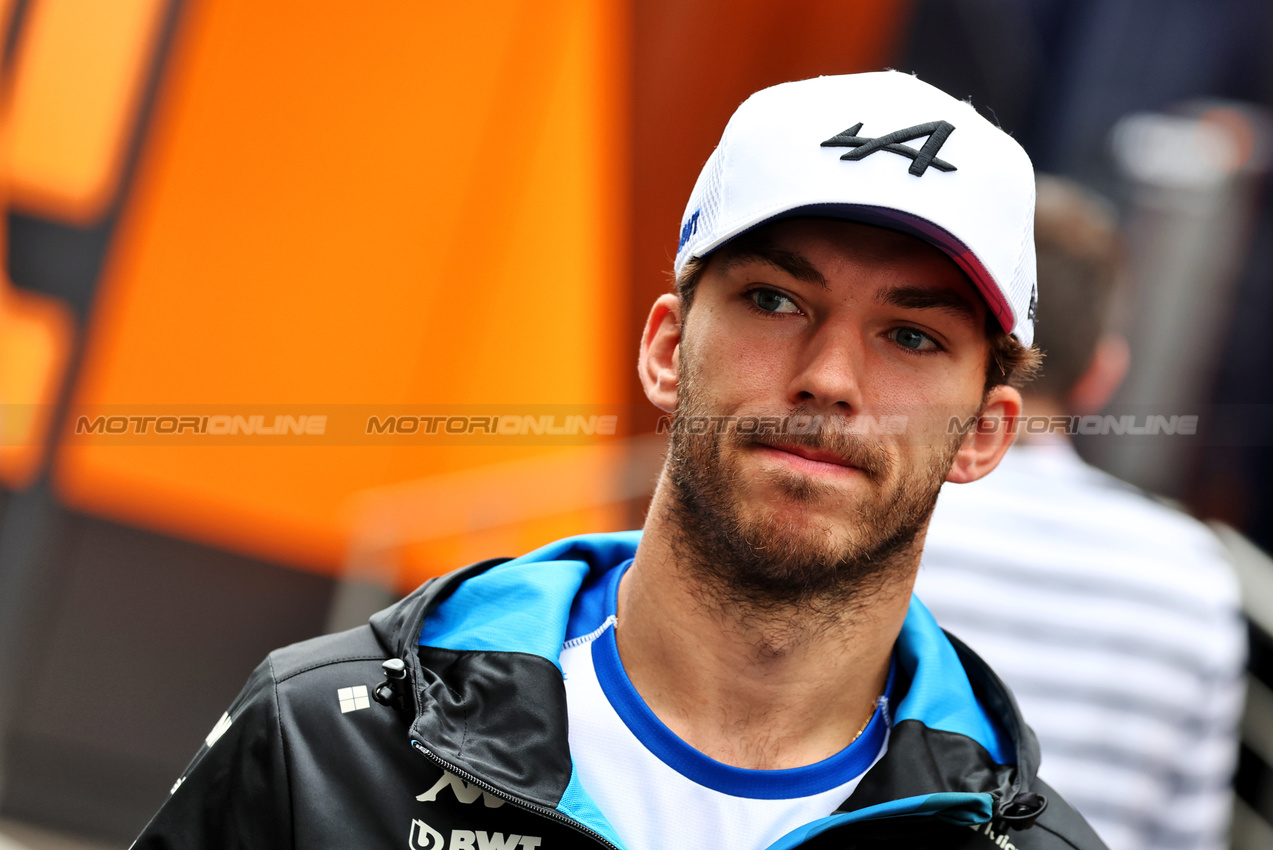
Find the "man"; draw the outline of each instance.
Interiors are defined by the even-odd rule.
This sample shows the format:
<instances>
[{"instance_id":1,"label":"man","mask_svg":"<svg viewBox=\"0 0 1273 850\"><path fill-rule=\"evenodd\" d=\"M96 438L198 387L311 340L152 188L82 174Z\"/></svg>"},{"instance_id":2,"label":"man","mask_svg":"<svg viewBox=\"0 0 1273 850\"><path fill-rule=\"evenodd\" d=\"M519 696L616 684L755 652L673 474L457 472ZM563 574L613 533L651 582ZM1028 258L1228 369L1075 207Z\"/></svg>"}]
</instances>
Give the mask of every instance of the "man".
<instances>
[{"instance_id":1,"label":"man","mask_svg":"<svg viewBox=\"0 0 1273 850\"><path fill-rule=\"evenodd\" d=\"M136 847L402 847L430 850L560 847L682 848L903 847L1101 848L1085 822L1036 777L1037 747L1002 684L979 660L947 639L910 593L927 521L942 481L972 481L990 472L1008 448L1021 397L1008 381L1031 366L1033 173L1022 150L971 108L905 74L883 73L803 81L761 91L737 110L690 197L677 258L678 293L657 299L642 339L639 370L651 402L675 414L670 452L643 532L566 539L512 561L480 563L435 580L361 629L279 650L257 670Z\"/></svg>"},{"instance_id":2,"label":"man","mask_svg":"<svg viewBox=\"0 0 1273 850\"><path fill-rule=\"evenodd\" d=\"M1129 850L1221 850L1226 847L1246 641L1235 577L1220 543L1206 527L1081 461L1066 434L1075 417L1097 413L1116 390L1128 364L1127 342L1104 327L1118 268L1117 230L1103 203L1074 185L1050 177L1039 181L1036 223L1039 281L1048 310L1035 338L1046 354L1044 374L1030 386L1022 434L998 471L984 481L942 493L930 527L916 592L944 625L986 658L1011 686L1039 737L1044 757L1043 773L1088 819L1110 846ZM991 535L999 542L992 550L984 545Z\"/></svg>"}]
</instances>

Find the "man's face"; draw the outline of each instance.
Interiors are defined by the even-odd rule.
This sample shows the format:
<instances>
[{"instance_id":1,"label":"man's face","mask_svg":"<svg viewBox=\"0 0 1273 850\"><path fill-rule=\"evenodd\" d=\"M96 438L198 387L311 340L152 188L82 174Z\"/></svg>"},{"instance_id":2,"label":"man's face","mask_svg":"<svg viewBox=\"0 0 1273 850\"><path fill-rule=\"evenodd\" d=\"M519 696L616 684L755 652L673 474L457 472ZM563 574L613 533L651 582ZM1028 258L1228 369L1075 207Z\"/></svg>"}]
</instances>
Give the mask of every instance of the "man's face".
<instances>
[{"instance_id":1,"label":"man's face","mask_svg":"<svg viewBox=\"0 0 1273 850\"><path fill-rule=\"evenodd\" d=\"M804 219L773 224L719 251L706 268L681 328L675 422L669 468L676 525L699 563L719 585L756 603L801 603L817 597L843 600L922 541L922 532L963 436L948 429L952 415L964 420L980 409L988 356L984 303L957 267L935 248L908 236L854 223Z\"/></svg>"}]
</instances>

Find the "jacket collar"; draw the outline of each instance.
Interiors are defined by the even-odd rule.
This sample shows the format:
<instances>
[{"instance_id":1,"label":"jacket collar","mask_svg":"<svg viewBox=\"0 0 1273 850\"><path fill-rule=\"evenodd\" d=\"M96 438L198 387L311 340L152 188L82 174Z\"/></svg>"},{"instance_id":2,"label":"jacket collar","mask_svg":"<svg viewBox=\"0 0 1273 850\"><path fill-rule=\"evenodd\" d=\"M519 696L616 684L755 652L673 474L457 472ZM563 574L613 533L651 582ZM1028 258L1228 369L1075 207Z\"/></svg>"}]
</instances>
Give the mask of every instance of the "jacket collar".
<instances>
[{"instance_id":1,"label":"jacket collar","mask_svg":"<svg viewBox=\"0 0 1273 850\"><path fill-rule=\"evenodd\" d=\"M949 811L952 819L962 822L984 821L984 809L992 805L995 816L1031 820L1034 814L1027 790L1033 784L1039 760L1037 743L1005 685L970 649L941 630L919 600L913 599L895 650L899 668L906 678L893 714L894 730L887 755L872 769L842 811L864 814L886 803L890 809L905 801ZM421 667L421 644L448 658L467 653L523 656L527 663L509 668L543 679L554 676L572 601L588 575L603 572L635 554L639 531L567 538L515 559L482 561L429 582L396 605L372 617L371 626L379 641L407 664L415 722L412 733L436 742L441 752L462 752L465 742L444 740L462 728L470 743L475 729L497 734L495 726L482 723L481 704L447 705L436 693L454 694L465 681L436 682L438 673ZM543 804L553 803L553 783L536 782L534 790L495 785L500 791ZM540 729L546 739L555 734L544 726L543 705L526 705L527 728ZM558 741L542 741L543 746L559 748L570 773L565 735ZM556 782L562 794L575 778L562 776ZM448 715L464 711L463 725ZM932 764L933 770L914 770L919 763ZM467 764L477 776L484 766ZM509 723L503 710L498 727ZM554 666L530 663L539 658ZM970 770L969 758L979 765Z\"/></svg>"}]
</instances>

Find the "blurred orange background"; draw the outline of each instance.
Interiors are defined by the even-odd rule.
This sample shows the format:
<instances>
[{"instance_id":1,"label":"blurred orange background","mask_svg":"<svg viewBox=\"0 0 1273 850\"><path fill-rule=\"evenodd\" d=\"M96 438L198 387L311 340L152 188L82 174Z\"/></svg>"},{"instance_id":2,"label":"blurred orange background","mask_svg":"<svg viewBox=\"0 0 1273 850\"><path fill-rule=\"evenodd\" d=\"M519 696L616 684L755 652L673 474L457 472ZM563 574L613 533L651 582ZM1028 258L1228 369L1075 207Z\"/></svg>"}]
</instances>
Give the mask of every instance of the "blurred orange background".
<instances>
[{"instance_id":1,"label":"blurred orange background","mask_svg":"<svg viewBox=\"0 0 1273 850\"><path fill-rule=\"evenodd\" d=\"M666 6L667 29L690 50L658 65L656 85L682 100L686 138L654 140L645 151L659 160L688 149L672 175L646 174L650 163L632 161L632 12L624 3L574 2L402 7L378 16L333 4L320 15L291 4L192 3L185 6L167 44L160 37L175 7L160 0L92 4L46 0L31 8L14 62L9 118L12 205L27 215L83 226L105 216L116 197L126 196L105 252L69 396L70 407L194 404L357 405L638 405L630 372L642 310L634 307L632 173L640 171L659 235L636 234L670 252L684 192L723 118L692 114L696 102L730 104L757 86L794 72L783 50L732 75L713 72L713 55L787 24L811 75L831 63L846 71L882 62L904 7L898 3L859 4L852 17L815 3L800 17L753 2L753 16ZM369 512L387 511L385 486L443 475L456 495L461 472L552 455L532 478L509 476L498 497L506 504L498 541L515 552L582 528L615 529L633 522L625 494L573 495L548 517L538 503L568 475L605 480L624 464L623 453L522 446L129 446L80 440L59 447L50 465L58 498L74 509L305 569L333 574L342 567ZM402 589L462 562L493 536L481 517L450 529L417 530L401 543L391 580ZM21 400L46 406L73 341L66 317L51 308L23 365L46 379ZM19 488L40 473L31 445L19 438L4 448L6 480ZM669 280L659 260L642 263L640 292L651 299ZM146 80L162 67L159 85L142 122ZM620 425L624 434L650 427L644 411ZM449 514L482 513L481 487L470 504ZM125 154L135 135L141 154L131 171Z\"/></svg>"}]
</instances>

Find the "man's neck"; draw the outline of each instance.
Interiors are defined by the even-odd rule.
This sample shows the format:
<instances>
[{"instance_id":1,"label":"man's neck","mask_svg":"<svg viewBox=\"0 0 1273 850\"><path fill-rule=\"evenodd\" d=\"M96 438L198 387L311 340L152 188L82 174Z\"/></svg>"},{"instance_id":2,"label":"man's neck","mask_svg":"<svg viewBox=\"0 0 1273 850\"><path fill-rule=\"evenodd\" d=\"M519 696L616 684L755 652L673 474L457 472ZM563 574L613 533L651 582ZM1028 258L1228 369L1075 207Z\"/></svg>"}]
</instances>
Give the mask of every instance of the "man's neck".
<instances>
[{"instance_id":1,"label":"man's neck","mask_svg":"<svg viewBox=\"0 0 1273 850\"><path fill-rule=\"evenodd\" d=\"M623 666L636 689L659 719L687 743L718 761L744 768L779 769L814 763L843 749L861 732L885 686L893 646L906 614L922 539L915 542L913 564L870 592L869 604L843 606L834 614L810 608L772 610L721 602L695 570L678 560L675 530L657 502L668 495L660 487L635 560L620 586L616 635Z\"/></svg>"}]
</instances>

